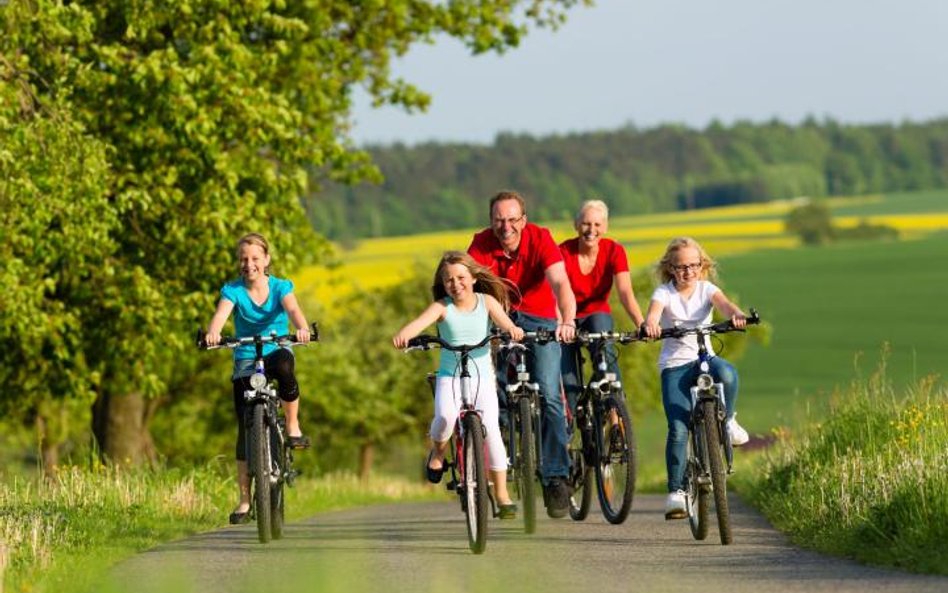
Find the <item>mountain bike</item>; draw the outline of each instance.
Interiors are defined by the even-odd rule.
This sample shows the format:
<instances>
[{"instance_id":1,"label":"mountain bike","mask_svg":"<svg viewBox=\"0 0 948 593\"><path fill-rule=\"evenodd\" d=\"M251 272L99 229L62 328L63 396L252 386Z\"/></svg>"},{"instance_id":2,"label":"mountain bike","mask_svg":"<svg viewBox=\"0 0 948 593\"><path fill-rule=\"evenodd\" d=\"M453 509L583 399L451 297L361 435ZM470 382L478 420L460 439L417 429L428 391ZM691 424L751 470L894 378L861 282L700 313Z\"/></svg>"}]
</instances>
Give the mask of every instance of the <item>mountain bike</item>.
<instances>
[{"instance_id":1,"label":"mountain bike","mask_svg":"<svg viewBox=\"0 0 948 593\"><path fill-rule=\"evenodd\" d=\"M709 514L710 500L713 494L721 543L728 546L733 540L727 496L727 476L732 473L733 451L726 425L727 419L724 386L710 374L709 359L706 338L715 334L745 330L735 328L730 320L713 324L702 325L692 328L664 328L659 339L680 338L689 335L696 335L698 347L698 374L694 385L690 389L692 408L689 424L689 432L685 476L686 510L694 539L705 540L709 530ZM751 315L745 320L748 325L760 324L760 318L756 310L751 308Z\"/></svg>"},{"instance_id":2,"label":"mountain bike","mask_svg":"<svg viewBox=\"0 0 948 593\"><path fill-rule=\"evenodd\" d=\"M569 511L572 519L578 521L586 519L591 505L594 473L601 511L610 524L621 524L627 518L632 503L636 479L636 448L632 424L625 402L624 390L615 372L609 372L606 343L626 344L641 340L637 333L613 332L580 332L575 339L579 344L589 346L594 358L593 371L588 382L583 383L583 356L581 347L576 349L580 384L584 386L577 399L570 444L570 479L571 493Z\"/></svg>"},{"instance_id":3,"label":"mountain bike","mask_svg":"<svg viewBox=\"0 0 948 593\"><path fill-rule=\"evenodd\" d=\"M463 511L465 513L469 547L474 554L482 554L486 548L488 505L493 506L489 487L485 457L485 440L486 434L480 412L476 408L472 397L471 376L468 367L471 352L484 346L499 335L491 333L477 344L455 346L437 336L423 334L410 339L404 351L428 350L436 346L460 354L460 374L461 404L452 434L449 452L453 453L453 460L445 456L443 468L450 469L452 478L447 484L447 489L456 491Z\"/></svg>"},{"instance_id":4,"label":"mountain bike","mask_svg":"<svg viewBox=\"0 0 948 593\"><path fill-rule=\"evenodd\" d=\"M251 516L256 519L259 542L264 543L282 538L285 512L284 487L292 487L295 477L300 473L293 468L293 449L288 446L285 422L276 388L265 376L263 346L267 343L275 343L281 347L298 345L294 335L258 335L240 338L223 337L218 345L212 346L207 345L203 330L198 330L197 344L200 349L211 350L222 348L232 349L244 345L253 344L255 348L254 373L249 377L250 388L243 393L246 404L243 421L246 429L246 456L252 492ZM318 341L318 327L315 322L311 326L311 341Z\"/></svg>"},{"instance_id":5,"label":"mountain bike","mask_svg":"<svg viewBox=\"0 0 948 593\"><path fill-rule=\"evenodd\" d=\"M507 428L504 432L510 467L508 474L516 485L516 490L522 504L525 533L532 534L536 529L536 483L540 479L539 468L541 464L541 414L542 404L538 382L532 381L526 363L529 342L541 344L556 340L555 332L548 330L524 332L523 342L518 342L505 338L500 347L502 354L505 350L509 356L507 363L512 381L508 381L503 387L506 400Z\"/></svg>"}]
</instances>

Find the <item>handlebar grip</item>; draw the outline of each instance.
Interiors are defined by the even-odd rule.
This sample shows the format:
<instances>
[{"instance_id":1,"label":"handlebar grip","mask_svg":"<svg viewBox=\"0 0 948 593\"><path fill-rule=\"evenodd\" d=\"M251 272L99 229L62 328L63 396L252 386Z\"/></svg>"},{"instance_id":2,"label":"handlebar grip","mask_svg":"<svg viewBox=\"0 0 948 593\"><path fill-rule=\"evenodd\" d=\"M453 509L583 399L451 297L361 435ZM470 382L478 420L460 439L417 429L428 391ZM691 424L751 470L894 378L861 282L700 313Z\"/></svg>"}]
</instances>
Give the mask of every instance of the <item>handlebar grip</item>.
<instances>
[{"instance_id":1,"label":"handlebar grip","mask_svg":"<svg viewBox=\"0 0 948 593\"><path fill-rule=\"evenodd\" d=\"M195 343L198 349L203 349L207 348L206 339L206 333L203 329L199 327L196 332L195 339Z\"/></svg>"}]
</instances>

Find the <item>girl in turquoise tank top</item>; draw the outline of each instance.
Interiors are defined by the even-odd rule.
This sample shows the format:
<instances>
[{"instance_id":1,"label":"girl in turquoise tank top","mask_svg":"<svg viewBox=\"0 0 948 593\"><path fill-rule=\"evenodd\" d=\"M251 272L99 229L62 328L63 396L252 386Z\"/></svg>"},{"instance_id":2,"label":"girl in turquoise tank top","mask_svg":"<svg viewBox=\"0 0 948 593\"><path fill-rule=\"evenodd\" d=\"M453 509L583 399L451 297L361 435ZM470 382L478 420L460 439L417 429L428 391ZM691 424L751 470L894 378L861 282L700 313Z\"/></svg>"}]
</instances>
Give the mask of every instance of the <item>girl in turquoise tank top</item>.
<instances>
[{"instance_id":1,"label":"girl in turquoise tank top","mask_svg":"<svg viewBox=\"0 0 948 593\"><path fill-rule=\"evenodd\" d=\"M405 348L409 340L436 322L439 336L454 345L474 344L488 335L491 322L517 340L522 339L524 331L515 325L505 311L510 301L507 285L487 268L478 264L466 252L450 251L444 254L435 272L432 288L434 300L420 315L402 328L392 339L396 348ZM472 353L469 369L473 380L475 406L482 414L488 449L488 463L502 520L516 517L516 507L512 502L506 487L507 456L499 426L495 375L488 346ZM441 349L435 388L435 412L429 432L432 442L426 465L427 478L434 483L440 482L444 469L444 457L460 406L459 354Z\"/></svg>"}]
</instances>

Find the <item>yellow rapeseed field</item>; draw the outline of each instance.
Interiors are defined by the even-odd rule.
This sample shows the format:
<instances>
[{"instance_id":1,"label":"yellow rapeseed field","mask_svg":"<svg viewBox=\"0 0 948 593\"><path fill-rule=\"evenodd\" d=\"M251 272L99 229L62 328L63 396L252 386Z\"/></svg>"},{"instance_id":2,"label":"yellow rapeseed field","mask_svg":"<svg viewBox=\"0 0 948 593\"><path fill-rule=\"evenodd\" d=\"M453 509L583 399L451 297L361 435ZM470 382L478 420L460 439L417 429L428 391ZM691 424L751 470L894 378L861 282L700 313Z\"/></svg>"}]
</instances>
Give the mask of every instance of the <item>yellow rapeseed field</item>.
<instances>
[{"instance_id":1,"label":"yellow rapeseed field","mask_svg":"<svg viewBox=\"0 0 948 593\"><path fill-rule=\"evenodd\" d=\"M792 200L714 208L685 212L676 212L611 218L608 236L627 246L630 263L634 268L652 267L663 252L666 244L673 237L687 235L696 238L716 257L742 253L752 250L794 248L800 244L796 236L784 233L784 216L799 203ZM341 265L335 267L315 266L300 271L295 277L300 291L313 294L321 304L329 306L334 299L355 289L364 290L392 285L412 275L417 268L432 272L437 260L445 250L465 250L478 228L407 236L363 240L352 250L337 249ZM854 226L863 221L896 227L904 238L915 238L936 231L948 229L948 213L927 213L836 217L833 223L843 227ZM558 242L574 235L571 221L536 221L549 228ZM883 200L882 195L855 198L835 198L829 203L847 205L870 204Z\"/></svg>"}]
</instances>

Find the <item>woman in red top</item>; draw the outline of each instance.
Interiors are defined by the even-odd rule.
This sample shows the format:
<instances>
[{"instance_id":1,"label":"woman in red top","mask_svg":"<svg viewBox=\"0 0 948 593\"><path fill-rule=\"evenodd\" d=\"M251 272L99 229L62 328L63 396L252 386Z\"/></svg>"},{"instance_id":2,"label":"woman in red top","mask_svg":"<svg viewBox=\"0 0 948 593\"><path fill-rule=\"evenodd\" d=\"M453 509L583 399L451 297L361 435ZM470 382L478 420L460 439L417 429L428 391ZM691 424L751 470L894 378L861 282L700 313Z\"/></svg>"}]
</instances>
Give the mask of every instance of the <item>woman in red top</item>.
<instances>
[{"instance_id":1,"label":"woman in red top","mask_svg":"<svg viewBox=\"0 0 948 593\"><path fill-rule=\"evenodd\" d=\"M611 331L615 327L608 299L614 284L621 303L637 329L644 321L644 317L634 296L626 253L621 244L605 237L608 227L608 207L600 200L586 200L575 217L575 227L579 236L559 244L564 260L567 275L576 298L577 312L575 321L577 330L590 332ZM582 387L579 382L578 371L578 343L562 344L561 366L563 382L571 410L575 410L576 399ZM611 343L608 347L609 370L620 375Z\"/></svg>"}]
</instances>

